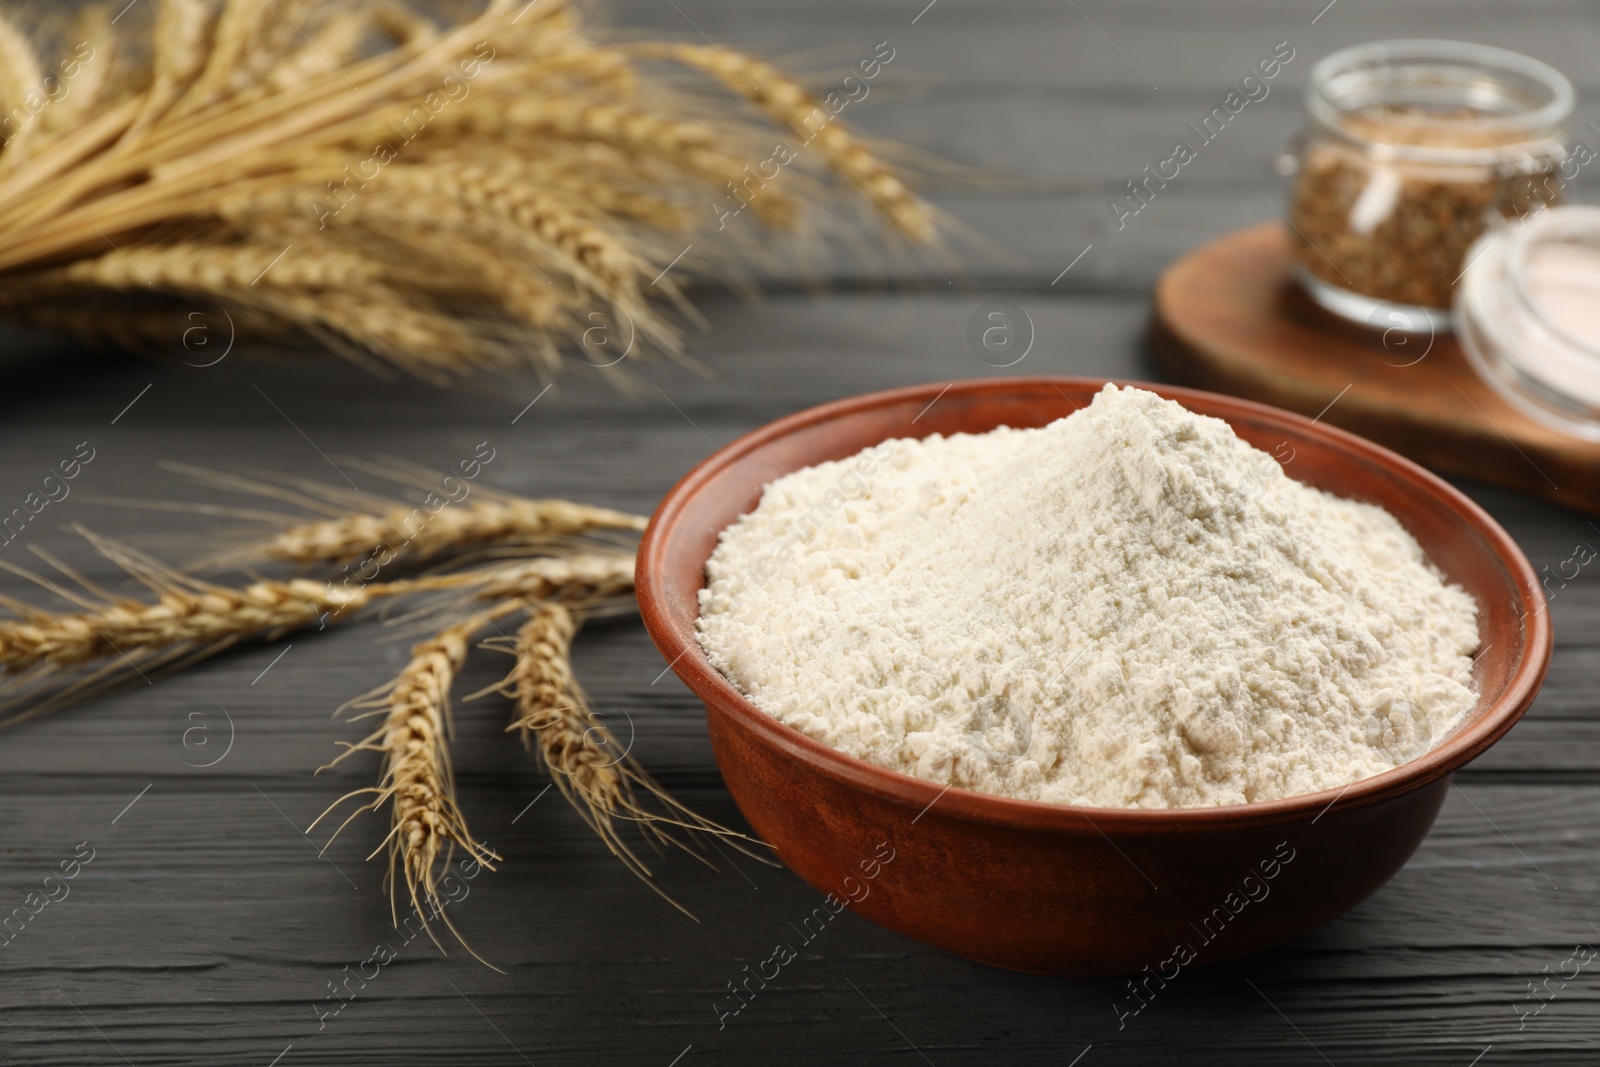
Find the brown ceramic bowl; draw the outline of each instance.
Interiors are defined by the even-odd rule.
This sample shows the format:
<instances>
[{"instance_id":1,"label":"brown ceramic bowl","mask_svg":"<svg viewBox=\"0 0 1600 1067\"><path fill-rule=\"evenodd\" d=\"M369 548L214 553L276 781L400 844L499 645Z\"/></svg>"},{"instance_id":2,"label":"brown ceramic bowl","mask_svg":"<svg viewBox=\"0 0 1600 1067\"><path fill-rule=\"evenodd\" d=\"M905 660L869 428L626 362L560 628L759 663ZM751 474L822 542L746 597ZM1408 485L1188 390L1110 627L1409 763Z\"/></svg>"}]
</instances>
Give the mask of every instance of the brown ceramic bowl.
<instances>
[{"instance_id":1,"label":"brown ceramic bowl","mask_svg":"<svg viewBox=\"0 0 1600 1067\"><path fill-rule=\"evenodd\" d=\"M799 412L740 438L693 469L660 504L639 547L637 585L644 621L661 654L707 708L709 733L727 786L751 825L801 878L887 928L979 961L1027 971L1074 975L1150 972L1169 978L1188 963L1211 963L1277 945L1326 923L1373 893L1399 870L1429 831L1456 771L1501 738L1532 702L1546 672L1553 638L1532 567L1505 531L1462 494L1413 463L1359 437L1281 410L1210 393L1158 385L1142 385L1197 412L1226 419L1244 440L1289 461L1291 476L1338 495L1380 504L1398 518L1448 577L1472 593L1480 609L1481 644L1473 675L1482 698L1460 726L1423 756L1392 771L1334 790L1249 805L1163 810L1093 809L1010 799L934 784L854 759L803 735L761 712L712 667L696 642L697 593L719 532L757 504L762 485L802 467L849 456L889 438L1041 426L1087 403L1103 380L1034 378L931 384L856 397Z\"/></svg>"}]
</instances>

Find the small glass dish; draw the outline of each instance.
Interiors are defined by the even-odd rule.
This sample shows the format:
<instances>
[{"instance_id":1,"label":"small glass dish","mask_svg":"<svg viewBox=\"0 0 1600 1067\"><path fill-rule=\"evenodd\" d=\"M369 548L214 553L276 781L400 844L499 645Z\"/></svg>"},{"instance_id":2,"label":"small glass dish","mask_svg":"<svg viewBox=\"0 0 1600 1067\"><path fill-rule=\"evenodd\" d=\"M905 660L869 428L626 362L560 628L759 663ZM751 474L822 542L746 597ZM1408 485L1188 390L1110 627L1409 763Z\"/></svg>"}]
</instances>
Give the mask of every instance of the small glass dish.
<instances>
[{"instance_id":1,"label":"small glass dish","mask_svg":"<svg viewBox=\"0 0 1600 1067\"><path fill-rule=\"evenodd\" d=\"M1600 441L1600 207L1568 206L1540 212L1521 222L1499 227L1482 237L1472 249L1455 299L1454 324L1463 349L1477 373L1511 404L1536 419L1586 440Z\"/></svg>"},{"instance_id":2,"label":"small glass dish","mask_svg":"<svg viewBox=\"0 0 1600 1067\"><path fill-rule=\"evenodd\" d=\"M1297 175L1288 210L1297 275L1312 297L1331 312L1368 325L1421 332L1448 331L1454 286L1474 241L1501 218L1517 218L1563 200L1565 189L1558 170L1566 155L1562 140L1576 98L1570 82L1552 67L1509 50L1446 40L1389 40L1360 45L1328 55L1313 67L1305 102L1307 125L1291 162Z\"/></svg>"}]
</instances>

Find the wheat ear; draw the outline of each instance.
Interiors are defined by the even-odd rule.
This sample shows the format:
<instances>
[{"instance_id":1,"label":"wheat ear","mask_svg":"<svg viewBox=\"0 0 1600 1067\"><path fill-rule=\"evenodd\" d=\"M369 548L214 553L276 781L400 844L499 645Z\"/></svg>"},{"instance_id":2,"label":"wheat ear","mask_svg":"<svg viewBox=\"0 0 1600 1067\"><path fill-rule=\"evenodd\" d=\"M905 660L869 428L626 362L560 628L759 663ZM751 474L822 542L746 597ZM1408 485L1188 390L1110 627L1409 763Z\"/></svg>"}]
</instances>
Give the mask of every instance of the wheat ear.
<instances>
[{"instance_id":1,"label":"wheat ear","mask_svg":"<svg viewBox=\"0 0 1600 1067\"><path fill-rule=\"evenodd\" d=\"M382 514L352 514L339 518L302 524L283 531L268 542L242 550L239 559L286 562L304 565L319 562L347 562L370 554L382 556L386 562L412 562L436 558L471 547L492 543L498 546L576 535L603 529L642 530L647 520L635 515L553 499L533 500L480 500L441 509L425 525L415 528L415 509L402 506Z\"/></svg>"},{"instance_id":2,"label":"wheat ear","mask_svg":"<svg viewBox=\"0 0 1600 1067\"><path fill-rule=\"evenodd\" d=\"M354 563L382 568L434 561L482 547L507 554L510 549L551 550L551 555L565 556L616 549L616 545L572 540L607 531L643 531L649 520L644 516L552 498L528 498L496 490L395 459L372 463L356 457L339 457L343 468L371 474L418 491L429 490L432 499L412 504L382 494L362 492L316 480L283 477L267 472L245 474L174 463L166 466L204 486L290 503L314 515L304 516L267 510L95 496L94 502L146 508L238 516L270 523L282 528L270 537L249 530L247 544L216 552L197 562L197 569L212 570L283 563L299 565ZM441 495L453 484L460 495L453 503Z\"/></svg>"},{"instance_id":3,"label":"wheat ear","mask_svg":"<svg viewBox=\"0 0 1600 1067\"><path fill-rule=\"evenodd\" d=\"M430 591L448 596L446 604L458 610L462 598L480 603L531 597L565 596L580 605L601 606L616 600L632 588L632 558L620 553L537 558L460 572L381 582L336 584L300 578L285 581L259 580L238 588L198 580L129 548L81 531L102 553L157 595L154 604L113 594L90 582L40 549L34 550L76 585L75 589L2 560L0 567L36 583L79 608L71 612L51 612L8 596L0 596L0 605L19 617L0 621L0 676L6 676L6 699L0 707L13 707L68 671L103 664L31 708L0 721L0 729L34 717L117 681L111 672L125 670L147 677L150 672L187 666L250 638L273 638L297 629L346 620L371 603Z\"/></svg>"},{"instance_id":4,"label":"wheat ear","mask_svg":"<svg viewBox=\"0 0 1600 1067\"><path fill-rule=\"evenodd\" d=\"M652 882L650 869L621 835L619 824L634 823L653 846L668 842L699 856L674 830L685 830L730 838L742 836L698 815L681 805L659 786L596 717L572 671L570 647L579 624L577 615L564 602L532 602L512 646L517 660L509 675L495 688L514 699L516 719L506 730L520 734L525 746L535 749L559 792L626 867L680 911L691 914ZM643 804L641 794L654 800L663 811L654 811Z\"/></svg>"},{"instance_id":5,"label":"wheat ear","mask_svg":"<svg viewBox=\"0 0 1600 1067\"><path fill-rule=\"evenodd\" d=\"M378 785L353 791L335 801L313 824L313 828L351 799L368 798L335 829L329 843L357 816L391 806L391 830L368 859L387 849L389 856L388 881L393 919L398 920L397 897L400 884L433 940L443 950L428 918L438 917L467 951L481 960L451 921L439 892L440 871L447 871L457 847L466 852L470 859L491 869L500 856L473 837L456 801L447 740L450 729L450 690L466 659L472 639L495 619L519 607L509 602L450 626L412 647L409 662L395 679L346 706L371 709L356 719L381 715L383 722L361 742L351 745L327 766L331 768L358 751L381 753L383 762Z\"/></svg>"},{"instance_id":6,"label":"wheat ear","mask_svg":"<svg viewBox=\"0 0 1600 1067\"><path fill-rule=\"evenodd\" d=\"M213 5L207 0L163 0L157 11L154 42L155 50L151 84L145 95L141 113L124 137L131 140L170 109L205 69L213 18Z\"/></svg>"},{"instance_id":7,"label":"wheat ear","mask_svg":"<svg viewBox=\"0 0 1600 1067\"><path fill-rule=\"evenodd\" d=\"M7 563L0 566L34 580L83 609L75 613L54 613L4 597L0 601L20 618L0 620L0 672L16 676L39 668L62 670L117 656L136 667L152 654L206 647L216 650L250 636L271 635L301 628L323 618L339 618L360 610L378 596L413 591L409 583L339 587L313 580L259 581L237 588L199 581L123 547L100 541L96 546L157 595L153 604L99 591L97 596L73 591Z\"/></svg>"},{"instance_id":8,"label":"wheat ear","mask_svg":"<svg viewBox=\"0 0 1600 1067\"><path fill-rule=\"evenodd\" d=\"M182 114L195 110L215 101L236 79L242 81L238 73L242 65L242 58L264 18L272 12L268 0L227 0L216 23L212 47L198 78L178 110Z\"/></svg>"},{"instance_id":9,"label":"wheat ear","mask_svg":"<svg viewBox=\"0 0 1600 1067\"><path fill-rule=\"evenodd\" d=\"M22 617L0 620L0 673L18 675L41 668L60 670L120 656L137 666L149 655L204 647L213 651L252 637L272 637L322 621L340 621L379 599L430 591L449 590L488 600L525 596L562 596L582 604L619 595L632 588L633 567L631 558L581 557L537 559L464 573L367 584L334 584L302 578L257 581L240 588L199 581L170 568L158 567L119 545L106 553L158 594L154 604L110 595L86 596L6 563L0 566L36 580L85 609L75 613L54 613L2 596L0 603Z\"/></svg>"},{"instance_id":10,"label":"wheat ear","mask_svg":"<svg viewBox=\"0 0 1600 1067\"><path fill-rule=\"evenodd\" d=\"M81 49L88 49L87 56L77 63L69 92L50 106L43 116L45 130L53 134L80 128L102 103L102 94L113 81L119 44L112 21L114 13L106 3L90 3L80 9L72 24L69 38L75 41L74 56L82 55Z\"/></svg>"},{"instance_id":11,"label":"wheat ear","mask_svg":"<svg viewBox=\"0 0 1600 1067\"><path fill-rule=\"evenodd\" d=\"M43 95L43 73L36 54L26 35L6 15L0 14L0 119L7 119L18 111L27 116L31 110L26 102L30 95ZM19 146L32 124L26 121L17 129L6 126L0 163L10 165L19 161Z\"/></svg>"},{"instance_id":12,"label":"wheat ear","mask_svg":"<svg viewBox=\"0 0 1600 1067\"><path fill-rule=\"evenodd\" d=\"M863 142L833 117L835 113L793 79L769 64L749 55L713 45L673 45L636 45L634 52L678 61L714 76L726 89L751 101L775 122L793 131L807 145L814 145L828 165L855 188L910 241L920 243L930 241L935 230L929 210Z\"/></svg>"}]
</instances>

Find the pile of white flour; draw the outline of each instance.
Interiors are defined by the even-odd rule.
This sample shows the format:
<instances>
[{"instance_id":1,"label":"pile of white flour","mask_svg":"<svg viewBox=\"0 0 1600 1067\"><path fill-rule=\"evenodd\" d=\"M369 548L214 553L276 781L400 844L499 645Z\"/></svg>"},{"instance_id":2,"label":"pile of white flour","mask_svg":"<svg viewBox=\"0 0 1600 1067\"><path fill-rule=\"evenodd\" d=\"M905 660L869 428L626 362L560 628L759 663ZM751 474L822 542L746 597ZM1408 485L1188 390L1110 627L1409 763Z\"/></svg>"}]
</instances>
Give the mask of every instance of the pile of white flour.
<instances>
[{"instance_id":1,"label":"pile of white flour","mask_svg":"<svg viewBox=\"0 0 1600 1067\"><path fill-rule=\"evenodd\" d=\"M873 763L935 782L1021 798L1104 807L1189 807L1267 800L1336 787L1387 770L1426 751L1474 705L1469 658L1478 646L1475 602L1445 580L1395 519L1379 507L1340 499L1290 479L1273 458L1239 440L1228 425L1141 390L1107 386L1087 408L1041 429L892 441L850 459L800 470L770 484L756 509L722 533L700 601L699 640L715 665L761 709L812 738Z\"/></svg>"}]
</instances>

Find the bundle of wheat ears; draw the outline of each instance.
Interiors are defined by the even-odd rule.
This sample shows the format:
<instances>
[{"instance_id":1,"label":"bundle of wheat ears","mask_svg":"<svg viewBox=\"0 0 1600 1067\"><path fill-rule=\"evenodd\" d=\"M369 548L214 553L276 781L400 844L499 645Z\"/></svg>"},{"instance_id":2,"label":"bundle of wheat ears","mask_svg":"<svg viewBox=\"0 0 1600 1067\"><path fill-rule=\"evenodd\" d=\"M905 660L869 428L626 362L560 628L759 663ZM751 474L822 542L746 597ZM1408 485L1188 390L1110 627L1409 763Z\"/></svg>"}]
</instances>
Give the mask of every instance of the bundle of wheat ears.
<instances>
[{"instance_id":1,"label":"bundle of wheat ears","mask_svg":"<svg viewBox=\"0 0 1600 1067\"><path fill-rule=\"evenodd\" d=\"M198 310L224 312L241 340L315 348L437 379L521 364L555 370L565 352L604 367L635 346L677 353L682 322L696 320L675 279L772 254L757 226L797 232L827 216L809 209L833 200L853 205L890 245L932 241L931 211L836 117L848 98L811 92L763 61L713 44L597 43L565 0L490 0L478 15L449 24L397 0L120 0L85 9L72 25L39 25L30 36L0 15L0 317L175 353Z\"/></svg>"},{"instance_id":2,"label":"bundle of wheat ears","mask_svg":"<svg viewBox=\"0 0 1600 1067\"><path fill-rule=\"evenodd\" d=\"M673 904L622 831L633 825L650 845L674 844L696 855L707 834L750 854L739 835L688 810L665 793L600 722L573 673L569 650L584 619L633 607L633 534L646 524L642 516L555 500L526 499L479 487L459 503L434 509L301 479L177 468L207 487L261 495L297 507L293 513L200 504L192 510L274 521L279 529L180 570L81 529L97 550L148 589L151 599L110 592L41 548L33 549L51 570L37 573L0 559L0 567L39 585L74 608L63 613L0 594L14 618L0 620L0 668L11 713L1 729L128 681L183 668L237 644L367 616L374 605L403 605L387 622L424 635L396 678L346 705L377 722L364 739L349 745L329 766L361 751L379 754L378 781L333 802L318 824L357 801L328 841L362 812L390 811L390 830L373 854L388 853L391 901L408 903L431 933L435 921L456 932L438 888L457 851L490 868L500 858L471 834L455 798L449 754L451 691L474 648L500 649L516 657L503 681L487 690L510 697L506 730L535 751L554 785L625 866ZM229 587L198 576L223 565L258 570L284 563L301 572ZM390 461L361 468L419 492L439 476Z\"/></svg>"}]
</instances>

